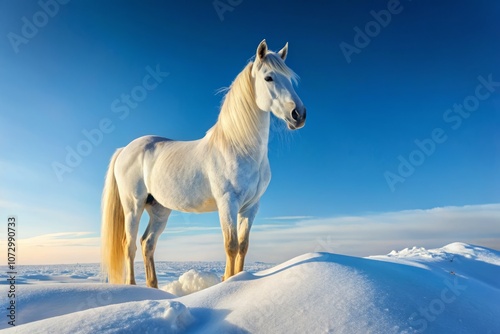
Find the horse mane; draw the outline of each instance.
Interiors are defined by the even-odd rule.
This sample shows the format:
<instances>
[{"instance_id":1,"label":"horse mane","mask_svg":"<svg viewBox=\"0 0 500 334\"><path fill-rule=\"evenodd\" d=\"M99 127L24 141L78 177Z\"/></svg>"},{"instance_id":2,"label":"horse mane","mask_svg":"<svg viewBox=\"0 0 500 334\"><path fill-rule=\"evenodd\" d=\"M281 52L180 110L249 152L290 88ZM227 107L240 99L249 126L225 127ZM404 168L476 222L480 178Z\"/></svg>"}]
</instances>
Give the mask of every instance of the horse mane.
<instances>
[{"instance_id":1,"label":"horse mane","mask_svg":"<svg viewBox=\"0 0 500 334\"><path fill-rule=\"evenodd\" d=\"M252 68L256 63L251 60L234 80L224 96L217 123L207 131L210 145L225 149L233 148L236 152L244 155L248 155L256 151L260 148L260 137L256 138L259 134L259 119L256 115L260 110L255 101L255 92L251 74ZM279 56L273 53L268 53L257 65L259 69L263 66L268 66L273 70L286 76L292 79L295 84L298 77L284 62Z\"/></svg>"}]
</instances>

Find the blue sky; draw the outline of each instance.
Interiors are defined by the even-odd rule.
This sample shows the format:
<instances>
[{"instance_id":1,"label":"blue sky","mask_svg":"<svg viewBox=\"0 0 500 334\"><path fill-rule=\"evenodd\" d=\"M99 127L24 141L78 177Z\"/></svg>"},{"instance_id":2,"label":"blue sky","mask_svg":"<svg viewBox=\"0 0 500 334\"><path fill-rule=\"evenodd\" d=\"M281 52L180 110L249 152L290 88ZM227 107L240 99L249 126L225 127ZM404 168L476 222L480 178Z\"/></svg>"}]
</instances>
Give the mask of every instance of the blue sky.
<instances>
[{"instance_id":1,"label":"blue sky","mask_svg":"<svg viewBox=\"0 0 500 334\"><path fill-rule=\"evenodd\" d=\"M216 93L219 88L228 86L254 53L259 42L265 37L271 49L277 50L289 41L288 65L302 77L296 90L309 111L306 127L292 133L277 125L271 136L269 151L273 178L262 202L256 225L283 232L311 221L323 223L317 238L330 231L333 244L339 223L351 217L384 217L388 214L447 208L477 212L464 226L485 233L470 240L500 248L500 231L485 228L479 223L484 216L484 205L500 203L500 85L500 22L500 4L493 1L410 1L304 2L270 1L180 1L174 2L146 1L76 1L56 3L44 0L46 10L36 3L0 1L0 114L0 208L3 215L16 214L20 220L19 237L38 241L39 248L56 239L53 256L33 260L33 252L26 255L26 262L70 261L57 256L80 245L92 250L82 261L97 261L100 197L104 175L112 151L145 134L155 134L179 140L198 139L215 123L222 95ZM221 238L216 215L173 214L161 241L175 243L175 234L199 238L209 235ZM54 163L66 164L67 147L76 150L86 138L84 132L97 128L108 121L108 130L70 172L58 177L53 168ZM149 67L169 74L125 115L115 107L125 107L122 97L139 91ZM441 241L470 241L466 232L450 240L408 239L404 242L420 241L420 246L440 246ZM372 234L377 224L359 225L359 235ZM223 257L222 245L214 241L214 259ZM319 242L315 236L309 236L311 252ZM252 248L267 245L264 239L255 239ZM334 251L361 255L351 247ZM416 140L427 145L427 154L415 144ZM384 249L399 246L387 238ZM487 217L500 218L497 206ZM346 45L357 52L346 54ZM465 103L462 113L453 110Z\"/></svg>"}]
</instances>

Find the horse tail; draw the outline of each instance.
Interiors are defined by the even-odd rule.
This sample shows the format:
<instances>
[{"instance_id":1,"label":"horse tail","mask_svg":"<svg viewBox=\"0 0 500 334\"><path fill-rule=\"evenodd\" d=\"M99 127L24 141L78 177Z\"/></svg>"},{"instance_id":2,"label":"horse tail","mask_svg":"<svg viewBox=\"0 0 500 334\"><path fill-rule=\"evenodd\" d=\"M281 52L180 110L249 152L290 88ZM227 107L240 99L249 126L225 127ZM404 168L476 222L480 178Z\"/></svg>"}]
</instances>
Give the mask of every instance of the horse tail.
<instances>
[{"instance_id":1,"label":"horse tail","mask_svg":"<svg viewBox=\"0 0 500 334\"><path fill-rule=\"evenodd\" d=\"M102 215L101 238L101 270L103 275L103 279L108 278L108 282L118 284L124 284L124 264L125 260L124 245L125 236L124 223L124 210L120 199L116 180L114 170L116 160L122 150L122 147L113 154L107 171L104 188L102 196Z\"/></svg>"}]
</instances>

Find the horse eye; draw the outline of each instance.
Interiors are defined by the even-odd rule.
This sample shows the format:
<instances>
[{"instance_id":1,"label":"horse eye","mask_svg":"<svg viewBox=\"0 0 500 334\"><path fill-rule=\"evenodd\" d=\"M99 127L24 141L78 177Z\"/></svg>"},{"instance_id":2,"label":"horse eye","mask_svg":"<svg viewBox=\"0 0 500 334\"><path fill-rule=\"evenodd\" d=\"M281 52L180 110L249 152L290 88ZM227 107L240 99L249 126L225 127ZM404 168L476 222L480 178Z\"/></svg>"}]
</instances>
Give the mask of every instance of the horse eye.
<instances>
[{"instance_id":1,"label":"horse eye","mask_svg":"<svg viewBox=\"0 0 500 334\"><path fill-rule=\"evenodd\" d=\"M273 78L271 76L267 76L263 79L265 79L265 81L269 82L273 81Z\"/></svg>"}]
</instances>

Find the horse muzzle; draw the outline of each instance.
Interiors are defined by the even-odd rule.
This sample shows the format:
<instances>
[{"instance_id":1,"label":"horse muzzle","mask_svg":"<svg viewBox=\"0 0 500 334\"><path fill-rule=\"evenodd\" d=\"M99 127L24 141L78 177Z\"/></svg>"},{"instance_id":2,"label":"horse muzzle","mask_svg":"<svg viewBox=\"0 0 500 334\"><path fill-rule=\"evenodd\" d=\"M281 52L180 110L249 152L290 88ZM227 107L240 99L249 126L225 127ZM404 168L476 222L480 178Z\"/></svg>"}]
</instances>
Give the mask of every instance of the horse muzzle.
<instances>
[{"instance_id":1,"label":"horse muzzle","mask_svg":"<svg viewBox=\"0 0 500 334\"><path fill-rule=\"evenodd\" d=\"M290 115L291 116L286 118L286 122L288 127L290 130L294 130L302 128L305 124L306 118L306 109L307 108L303 107L301 109L295 108L291 111Z\"/></svg>"}]
</instances>

